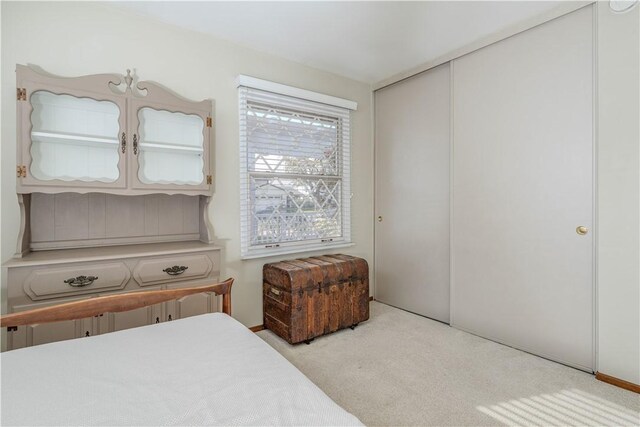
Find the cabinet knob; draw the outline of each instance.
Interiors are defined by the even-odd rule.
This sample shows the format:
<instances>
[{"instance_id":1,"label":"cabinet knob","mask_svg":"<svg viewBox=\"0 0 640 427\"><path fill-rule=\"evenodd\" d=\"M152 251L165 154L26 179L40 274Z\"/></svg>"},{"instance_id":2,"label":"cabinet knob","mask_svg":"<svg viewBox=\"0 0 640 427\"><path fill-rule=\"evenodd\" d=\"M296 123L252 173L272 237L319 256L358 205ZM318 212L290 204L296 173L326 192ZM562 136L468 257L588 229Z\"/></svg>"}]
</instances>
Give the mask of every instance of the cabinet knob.
<instances>
[{"instance_id":1,"label":"cabinet knob","mask_svg":"<svg viewBox=\"0 0 640 427\"><path fill-rule=\"evenodd\" d=\"M162 270L164 272L170 275L178 275L183 274L188 267L186 266L182 266L174 265L176 266L169 267Z\"/></svg>"},{"instance_id":2,"label":"cabinet knob","mask_svg":"<svg viewBox=\"0 0 640 427\"><path fill-rule=\"evenodd\" d=\"M94 281L98 280L98 276L87 276L81 275L74 278L71 278L63 281L65 283L73 287L83 287L91 285Z\"/></svg>"},{"instance_id":3,"label":"cabinet knob","mask_svg":"<svg viewBox=\"0 0 640 427\"><path fill-rule=\"evenodd\" d=\"M377 219L378 222L382 222L383 218L382 216L378 216Z\"/></svg>"},{"instance_id":4,"label":"cabinet knob","mask_svg":"<svg viewBox=\"0 0 640 427\"><path fill-rule=\"evenodd\" d=\"M578 226L576 229L576 233L580 235L586 235L588 232L588 228L584 226Z\"/></svg>"}]
</instances>

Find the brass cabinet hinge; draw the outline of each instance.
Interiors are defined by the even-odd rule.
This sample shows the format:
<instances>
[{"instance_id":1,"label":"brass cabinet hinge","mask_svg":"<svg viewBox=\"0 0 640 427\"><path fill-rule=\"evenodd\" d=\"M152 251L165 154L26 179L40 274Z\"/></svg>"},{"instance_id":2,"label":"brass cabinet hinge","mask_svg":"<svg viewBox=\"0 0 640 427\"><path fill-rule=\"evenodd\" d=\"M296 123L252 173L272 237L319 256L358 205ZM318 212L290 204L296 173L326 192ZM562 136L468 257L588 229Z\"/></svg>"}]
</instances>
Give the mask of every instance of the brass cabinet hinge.
<instances>
[{"instance_id":1,"label":"brass cabinet hinge","mask_svg":"<svg viewBox=\"0 0 640 427\"><path fill-rule=\"evenodd\" d=\"M27 96L26 88L17 88L17 100L20 101L26 101L26 94Z\"/></svg>"},{"instance_id":2,"label":"brass cabinet hinge","mask_svg":"<svg viewBox=\"0 0 640 427\"><path fill-rule=\"evenodd\" d=\"M211 117L207 117L206 122L206 126L208 127L212 127L212 119Z\"/></svg>"},{"instance_id":3,"label":"brass cabinet hinge","mask_svg":"<svg viewBox=\"0 0 640 427\"><path fill-rule=\"evenodd\" d=\"M18 178L24 178L27 176L26 167L27 166L22 165L18 165L16 168L16 173Z\"/></svg>"},{"instance_id":4,"label":"brass cabinet hinge","mask_svg":"<svg viewBox=\"0 0 640 427\"><path fill-rule=\"evenodd\" d=\"M212 175L207 175L207 184L212 184Z\"/></svg>"}]
</instances>

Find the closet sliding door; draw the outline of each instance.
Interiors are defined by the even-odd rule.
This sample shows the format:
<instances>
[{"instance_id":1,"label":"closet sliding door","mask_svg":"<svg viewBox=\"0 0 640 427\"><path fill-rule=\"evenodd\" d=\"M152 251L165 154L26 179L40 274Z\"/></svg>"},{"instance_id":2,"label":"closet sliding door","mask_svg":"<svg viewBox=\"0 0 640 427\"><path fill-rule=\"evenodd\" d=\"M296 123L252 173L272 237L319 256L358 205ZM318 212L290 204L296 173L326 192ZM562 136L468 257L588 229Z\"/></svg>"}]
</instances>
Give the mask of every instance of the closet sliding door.
<instances>
[{"instance_id":1,"label":"closet sliding door","mask_svg":"<svg viewBox=\"0 0 640 427\"><path fill-rule=\"evenodd\" d=\"M376 300L447 323L449 319L449 242L450 106L450 67L446 64L375 92L376 128L376 201L375 254Z\"/></svg>"},{"instance_id":2,"label":"closet sliding door","mask_svg":"<svg viewBox=\"0 0 640 427\"><path fill-rule=\"evenodd\" d=\"M593 368L593 12L589 6L453 61L453 135L452 274L452 326L588 371Z\"/></svg>"}]
</instances>

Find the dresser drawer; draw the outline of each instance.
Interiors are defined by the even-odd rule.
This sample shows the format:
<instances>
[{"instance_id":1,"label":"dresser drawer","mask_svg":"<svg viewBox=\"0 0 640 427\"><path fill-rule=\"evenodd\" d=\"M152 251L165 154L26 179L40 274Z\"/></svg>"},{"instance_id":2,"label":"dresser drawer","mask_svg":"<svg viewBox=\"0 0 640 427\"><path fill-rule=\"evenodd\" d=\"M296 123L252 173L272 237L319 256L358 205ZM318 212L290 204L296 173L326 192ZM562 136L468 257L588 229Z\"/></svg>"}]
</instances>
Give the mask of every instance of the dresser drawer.
<instances>
[{"instance_id":1,"label":"dresser drawer","mask_svg":"<svg viewBox=\"0 0 640 427\"><path fill-rule=\"evenodd\" d=\"M172 256L143 259L138 262L133 270L133 276L135 281L141 286L146 286L181 281L193 280L208 277L214 268L214 264L211 258L206 254L201 253L179 256Z\"/></svg>"},{"instance_id":2,"label":"dresser drawer","mask_svg":"<svg viewBox=\"0 0 640 427\"><path fill-rule=\"evenodd\" d=\"M39 300L115 290L124 288L131 276L129 268L122 262L67 264L62 266L38 268L31 271L27 276L24 282L23 288L26 294L33 300Z\"/></svg>"}]
</instances>

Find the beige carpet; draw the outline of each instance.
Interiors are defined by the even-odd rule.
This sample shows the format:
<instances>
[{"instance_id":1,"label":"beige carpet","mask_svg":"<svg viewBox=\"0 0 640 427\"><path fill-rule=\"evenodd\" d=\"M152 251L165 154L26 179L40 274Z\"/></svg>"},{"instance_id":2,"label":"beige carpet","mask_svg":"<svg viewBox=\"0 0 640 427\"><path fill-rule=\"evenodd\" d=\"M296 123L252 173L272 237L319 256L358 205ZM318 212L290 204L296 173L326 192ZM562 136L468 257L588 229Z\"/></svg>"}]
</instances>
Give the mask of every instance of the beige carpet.
<instances>
[{"instance_id":1,"label":"beige carpet","mask_svg":"<svg viewBox=\"0 0 640 427\"><path fill-rule=\"evenodd\" d=\"M463 426L498 425L640 425L640 395L620 389L598 381L591 375L457 330L440 323L372 301L370 320L361 324L353 331L348 329L328 336L318 338L309 345L291 346L269 331L261 331L258 335L287 358L335 401L367 425L450 425Z\"/></svg>"}]
</instances>

